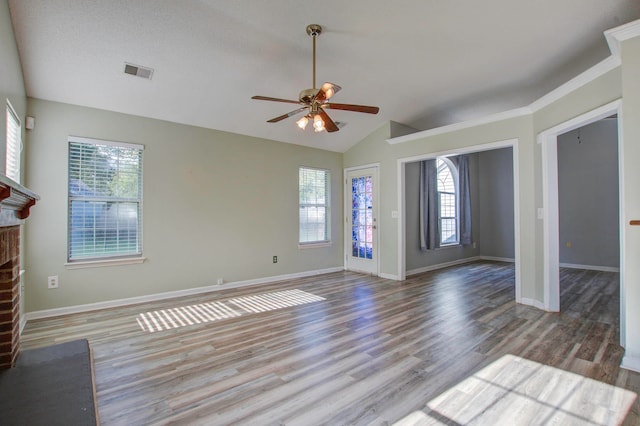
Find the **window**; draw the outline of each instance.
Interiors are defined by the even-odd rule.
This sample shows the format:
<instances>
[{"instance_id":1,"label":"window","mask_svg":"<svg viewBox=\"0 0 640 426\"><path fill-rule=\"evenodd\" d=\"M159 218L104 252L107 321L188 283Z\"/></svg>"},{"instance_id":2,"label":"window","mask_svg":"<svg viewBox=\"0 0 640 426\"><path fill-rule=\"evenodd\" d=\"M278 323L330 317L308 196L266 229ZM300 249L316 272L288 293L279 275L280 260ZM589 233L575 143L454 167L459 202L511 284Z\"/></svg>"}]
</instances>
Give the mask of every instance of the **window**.
<instances>
[{"instance_id":1,"label":"window","mask_svg":"<svg viewBox=\"0 0 640 426\"><path fill-rule=\"evenodd\" d=\"M20 183L20 163L21 141L21 123L15 111L7 100L6 115L6 146L5 169L6 176L16 182Z\"/></svg>"},{"instance_id":2,"label":"window","mask_svg":"<svg viewBox=\"0 0 640 426\"><path fill-rule=\"evenodd\" d=\"M69 201L68 212L69 236L68 257L69 261L106 259L111 258L141 256L142 252L142 160L143 146L73 137L69 137Z\"/></svg>"},{"instance_id":3,"label":"window","mask_svg":"<svg viewBox=\"0 0 640 426\"><path fill-rule=\"evenodd\" d=\"M437 181L438 211L438 216L440 235L440 245L458 244L459 240L458 235L458 187L457 170L451 161L446 158L437 158Z\"/></svg>"},{"instance_id":4,"label":"window","mask_svg":"<svg viewBox=\"0 0 640 426\"><path fill-rule=\"evenodd\" d=\"M316 243L329 241L329 171L304 167L300 167L299 172L299 243Z\"/></svg>"}]
</instances>

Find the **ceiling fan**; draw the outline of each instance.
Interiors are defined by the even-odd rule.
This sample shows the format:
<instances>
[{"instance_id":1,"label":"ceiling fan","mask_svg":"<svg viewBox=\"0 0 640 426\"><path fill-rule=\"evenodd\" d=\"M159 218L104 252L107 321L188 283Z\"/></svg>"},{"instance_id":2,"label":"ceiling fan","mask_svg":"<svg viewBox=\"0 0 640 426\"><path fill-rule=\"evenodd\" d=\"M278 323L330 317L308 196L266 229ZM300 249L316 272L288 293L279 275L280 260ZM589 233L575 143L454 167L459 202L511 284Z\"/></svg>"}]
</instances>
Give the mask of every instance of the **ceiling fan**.
<instances>
[{"instance_id":1,"label":"ceiling fan","mask_svg":"<svg viewBox=\"0 0 640 426\"><path fill-rule=\"evenodd\" d=\"M306 29L307 34L313 38L313 88L305 89L300 92L298 101L262 96L253 96L252 99L298 104L302 106L292 111L269 120L266 122L275 123L287 118L294 116L306 111L306 114L296 122L301 129L305 129L308 123L312 120L314 131L319 132L325 130L329 132L334 132L340 130L335 122L330 118L324 109L330 109L350 111L374 114L378 114L379 108L374 106L359 105L335 103L330 103L329 100L334 94L341 90L341 87L332 83L328 82L323 83L320 89L316 89L316 38L322 33L322 26L315 24L309 24Z\"/></svg>"}]
</instances>

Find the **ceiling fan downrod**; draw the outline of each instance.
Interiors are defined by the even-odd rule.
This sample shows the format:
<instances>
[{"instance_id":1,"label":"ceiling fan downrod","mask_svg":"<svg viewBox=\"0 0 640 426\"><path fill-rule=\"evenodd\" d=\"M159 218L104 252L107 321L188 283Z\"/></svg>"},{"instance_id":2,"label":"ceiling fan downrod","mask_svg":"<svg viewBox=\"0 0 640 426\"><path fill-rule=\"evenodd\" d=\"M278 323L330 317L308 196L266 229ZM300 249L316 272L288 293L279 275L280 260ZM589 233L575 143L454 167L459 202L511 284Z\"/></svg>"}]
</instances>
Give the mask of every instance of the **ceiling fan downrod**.
<instances>
[{"instance_id":1,"label":"ceiling fan downrod","mask_svg":"<svg viewBox=\"0 0 640 426\"><path fill-rule=\"evenodd\" d=\"M309 24L306 29L307 34L312 37L313 41L313 79L312 83L313 83L312 87L315 91L316 87L316 37L320 35L322 31L322 27L317 24Z\"/></svg>"}]
</instances>

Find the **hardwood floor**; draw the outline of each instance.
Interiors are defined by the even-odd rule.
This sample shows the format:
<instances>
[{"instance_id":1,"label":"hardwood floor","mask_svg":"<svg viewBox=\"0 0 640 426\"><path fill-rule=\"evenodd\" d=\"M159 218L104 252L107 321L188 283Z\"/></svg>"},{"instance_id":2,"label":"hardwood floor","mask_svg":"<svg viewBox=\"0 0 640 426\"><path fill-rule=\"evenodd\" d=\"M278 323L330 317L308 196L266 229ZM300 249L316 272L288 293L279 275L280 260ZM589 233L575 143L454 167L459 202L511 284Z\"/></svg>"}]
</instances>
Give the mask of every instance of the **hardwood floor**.
<instances>
[{"instance_id":1,"label":"hardwood floor","mask_svg":"<svg viewBox=\"0 0 640 426\"><path fill-rule=\"evenodd\" d=\"M29 322L20 340L23 349L87 337L93 349L99 412L102 424L258 424L387 424L399 421L403 424L545 424L557 421L569 424L639 424L640 374L618 368L624 351L618 344L619 289L617 273L562 269L562 314L552 314L514 303L514 272L512 264L481 262L420 274L400 282L348 272L342 272L253 287L224 290L208 294ZM557 393L564 388L571 390L566 395ZM569 396L581 395L577 402Z\"/></svg>"}]
</instances>

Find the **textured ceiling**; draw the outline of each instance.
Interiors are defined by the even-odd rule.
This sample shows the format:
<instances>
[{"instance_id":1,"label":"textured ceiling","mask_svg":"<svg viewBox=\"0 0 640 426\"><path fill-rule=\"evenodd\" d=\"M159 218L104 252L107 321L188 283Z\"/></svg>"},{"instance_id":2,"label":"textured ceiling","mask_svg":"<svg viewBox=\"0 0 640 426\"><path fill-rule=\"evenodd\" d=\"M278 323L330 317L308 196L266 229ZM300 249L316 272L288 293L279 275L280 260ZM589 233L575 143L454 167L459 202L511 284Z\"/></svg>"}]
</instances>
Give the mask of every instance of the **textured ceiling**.
<instances>
[{"instance_id":1,"label":"textured ceiling","mask_svg":"<svg viewBox=\"0 0 640 426\"><path fill-rule=\"evenodd\" d=\"M639 0L397 0L326 0L319 2L296 0L9 0L28 96L87 106L343 152L390 119L422 130L524 106L610 55L602 31L640 18ZM330 134L298 130L293 118L270 125L266 120L295 109L295 105L251 100L253 94L297 100L298 91L312 86L312 43L304 28L314 22L325 28L317 43L317 82L330 81L343 87L333 100L337 102L380 106L379 115L328 110L333 119L347 124L339 132ZM123 74L124 62L152 67L155 71L150 81Z\"/></svg>"}]
</instances>

